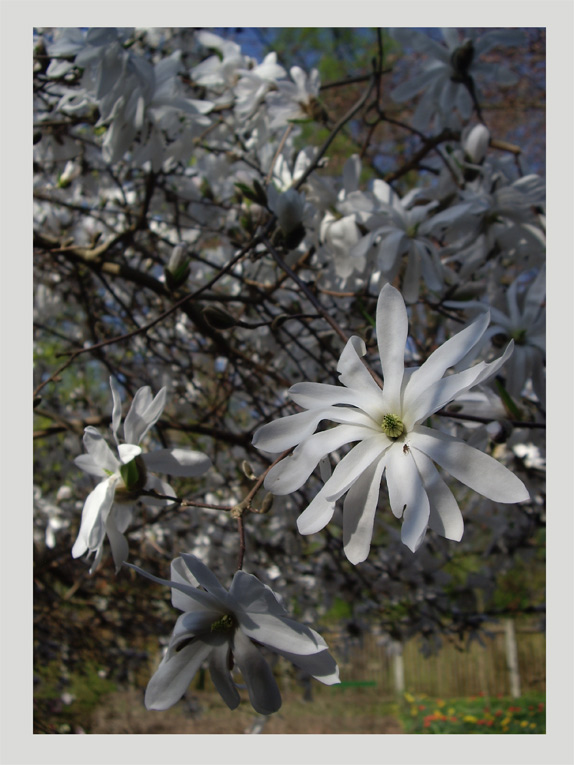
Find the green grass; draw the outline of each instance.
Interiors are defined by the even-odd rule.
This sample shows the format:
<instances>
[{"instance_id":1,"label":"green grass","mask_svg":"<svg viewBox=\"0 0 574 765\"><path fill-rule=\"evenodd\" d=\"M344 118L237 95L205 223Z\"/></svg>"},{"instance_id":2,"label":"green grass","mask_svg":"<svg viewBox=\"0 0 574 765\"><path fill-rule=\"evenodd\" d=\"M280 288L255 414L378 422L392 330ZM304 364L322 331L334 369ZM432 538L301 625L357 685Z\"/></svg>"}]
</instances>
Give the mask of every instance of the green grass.
<instances>
[{"instance_id":1,"label":"green grass","mask_svg":"<svg viewBox=\"0 0 574 765\"><path fill-rule=\"evenodd\" d=\"M546 712L545 694L537 692L530 692L517 699L502 696L488 697L483 695L452 699L443 699L405 693L402 703L399 708L399 715L405 733L419 734L545 734Z\"/></svg>"}]
</instances>

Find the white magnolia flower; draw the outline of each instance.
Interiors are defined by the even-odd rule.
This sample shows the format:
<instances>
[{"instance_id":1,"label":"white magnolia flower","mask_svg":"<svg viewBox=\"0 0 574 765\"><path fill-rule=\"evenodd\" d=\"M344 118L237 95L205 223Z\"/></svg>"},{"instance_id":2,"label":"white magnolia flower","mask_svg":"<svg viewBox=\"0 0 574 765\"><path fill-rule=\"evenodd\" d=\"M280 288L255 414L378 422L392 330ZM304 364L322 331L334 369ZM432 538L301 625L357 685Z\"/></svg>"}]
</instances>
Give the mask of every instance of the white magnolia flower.
<instances>
[{"instance_id":1,"label":"white magnolia flower","mask_svg":"<svg viewBox=\"0 0 574 765\"><path fill-rule=\"evenodd\" d=\"M153 491L168 496L173 496L173 488L155 476L148 475L148 469L180 477L196 477L206 472L211 466L211 460L203 453L182 449L162 449L144 454L139 444L161 415L165 405L166 389L162 388L153 399L150 387L143 387L137 391L123 425L125 443L119 443L118 432L121 420L120 392L116 380L110 378L113 401L111 430L117 446L117 457L97 429L91 426L85 428L83 442L88 453L75 458L75 464L87 473L102 479L88 496L84 505L79 533L71 554L75 559L87 552L96 554L90 572L94 571L101 560L105 535L109 540L117 571L128 555L128 545L124 534L132 518L133 504L144 491ZM165 500L149 497L149 504L165 504Z\"/></svg>"},{"instance_id":2,"label":"white magnolia flower","mask_svg":"<svg viewBox=\"0 0 574 765\"><path fill-rule=\"evenodd\" d=\"M339 683L338 668L323 638L312 629L290 618L277 600L273 591L254 576L240 570L236 572L228 592L209 569L193 555L185 554L171 562L171 581L160 579L136 567L132 567L147 577L172 588L172 605L184 612L176 622L167 651L146 689L145 704L148 709L164 710L172 706L182 697L202 663L207 660L212 681L228 707L233 710L240 704L240 696L230 671L236 666L240 670L252 705L259 714L271 714L281 707L281 696L272 671L259 647L263 646L284 657L308 674L328 685Z\"/></svg>"},{"instance_id":3,"label":"white magnolia flower","mask_svg":"<svg viewBox=\"0 0 574 765\"><path fill-rule=\"evenodd\" d=\"M450 207L435 215L436 201L420 204L421 189L413 189L401 199L389 185L380 179L375 179L370 195L359 192L349 194L345 203L340 206L346 214L355 214L357 218L368 231L351 250L351 257L362 258L374 249L377 265L387 281L392 282L399 271L404 255L407 262L402 282L402 291L407 302L412 303L418 300L421 278L428 289L434 292L441 292L443 285L442 268L437 248L433 240L433 235L453 223L455 219Z\"/></svg>"},{"instance_id":4,"label":"white magnolia flower","mask_svg":"<svg viewBox=\"0 0 574 765\"><path fill-rule=\"evenodd\" d=\"M277 90L268 94L266 100L269 107L270 128L284 127L289 121L315 119L322 118L322 110L317 99L319 94L320 86L319 71L313 68L308 76L299 66L295 66L290 69L292 81L280 80L276 82Z\"/></svg>"},{"instance_id":5,"label":"white magnolia flower","mask_svg":"<svg viewBox=\"0 0 574 765\"><path fill-rule=\"evenodd\" d=\"M515 83L517 78L508 68L500 64L486 61L481 57L493 48L499 46L518 46L524 42L524 33L516 29L496 29L481 33L475 29L463 30L462 35L454 28L441 29L444 45L436 41L426 34L414 29L397 29L392 32L394 38L404 46L427 55L422 70L391 91L391 99L400 103L412 100L418 93L422 94L413 119L415 127L424 128L434 115L438 116L442 125L456 126L457 112L465 122L472 114L473 102L468 88L477 87L477 80L489 79L499 85L507 86Z\"/></svg>"},{"instance_id":6,"label":"white magnolia flower","mask_svg":"<svg viewBox=\"0 0 574 765\"><path fill-rule=\"evenodd\" d=\"M528 381L531 381L535 392L541 403L545 406L546 310L546 269L544 264L536 276L528 286L524 288L525 280L523 275L519 275L511 284L506 292L506 312L498 308L479 301L446 301L445 306L470 311L490 311L493 323L484 335L483 344L495 336L515 341L514 352L506 368L505 388L512 397L519 399Z\"/></svg>"},{"instance_id":7,"label":"white magnolia flower","mask_svg":"<svg viewBox=\"0 0 574 765\"><path fill-rule=\"evenodd\" d=\"M491 363L481 362L463 371L444 376L445 372L463 358L480 340L490 320L487 313L435 350L419 369L404 369L404 356L408 333L408 320L404 299L389 283L382 288L377 305L376 330L384 382L381 390L361 360L367 349L359 337L350 337L337 366L342 387L319 383L298 383L289 390L291 399L306 410L263 426L254 433L253 444L272 454L296 447L292 454L270 469L265 480L265 488L278 496L297 491L328 454L351 442L358 442L338 464L320 491L298 519L298 528L303 535L320 531L332 518L337 500L346 495L343 510L343 540L346 557L354 564L365 560L369 551L382 477L385 472L391 508L395 516L403 519L401 539L413 552L420 546L428 526L448 539L460 540L463 532L463 519L455 498L433 464L437 464L470 488L497 502L510 503L528 500L529 495L523 483L505 467L489 456L458 439L422 424L431 415L444 407L457 396L491 377L511 355L513 345L511 341L501 357ZM318 433L314 432L321 420L330 420L338 426Z\"/></svg>"},{"instance_id":8,"label":"white magnolia flower","mask_svg":"<svg viewBox=\"0 0 574 765\"><path fill-rule=\"evenodd\" d=\"M276 215L280 226L285 234L289 234L302 224L305 210L305 195L293 189L289 189L283 192L278 192L274 185L269 185L267 189L268 203L269 209L273 211Z\"/></svg>"}]
</instances>

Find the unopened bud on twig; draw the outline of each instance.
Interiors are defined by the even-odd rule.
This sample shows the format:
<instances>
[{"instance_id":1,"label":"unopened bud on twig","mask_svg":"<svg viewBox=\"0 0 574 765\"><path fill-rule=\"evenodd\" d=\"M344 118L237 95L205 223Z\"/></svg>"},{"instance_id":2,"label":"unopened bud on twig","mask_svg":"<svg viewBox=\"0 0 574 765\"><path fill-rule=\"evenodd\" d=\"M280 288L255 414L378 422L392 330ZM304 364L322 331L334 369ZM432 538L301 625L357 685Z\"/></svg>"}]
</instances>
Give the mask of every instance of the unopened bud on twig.
<instances>
[{"instance_id":1,"label":"unopened bud on twig","mask_svg":"<svg viewBox=\"0 0 574 765\"><path fill-rule=\"evenodd\" d=\"M225 330L236 326L238 321L229 313L223 309L216 306L208 306L203 311L203 315L210 326L217 330Z\"/></svg>"}]
</instances>

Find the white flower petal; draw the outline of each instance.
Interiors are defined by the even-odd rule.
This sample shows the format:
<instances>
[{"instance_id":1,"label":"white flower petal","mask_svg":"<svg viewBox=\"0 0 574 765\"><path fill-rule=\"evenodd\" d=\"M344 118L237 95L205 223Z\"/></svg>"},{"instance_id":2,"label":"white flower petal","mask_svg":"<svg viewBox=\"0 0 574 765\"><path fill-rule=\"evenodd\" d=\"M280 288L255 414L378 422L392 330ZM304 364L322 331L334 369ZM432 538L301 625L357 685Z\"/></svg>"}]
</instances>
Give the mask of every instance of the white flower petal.
<instances>
[{"instance_id":1,"label":"white flower petal","mask_svg":"<svg viewBox=\"0 0 574 765\"><path fill-rule=\"evenodd\" d=\"M272 672L261 651L238 629L233 636L233 653L235 661L241 672L247 688L251 704L259 714L269 715L277 711L282 704L280 692Z\"/></svg>"},{"instance_id":2,"label":"white flower petal","mask_svg":"<svg viewBox=\"0 0 574 765\"><path fill-rule=\"evenodd\" d=\"M364 440L355 446L337 465L331 477L324 486L326 499L334 501L341 497L368 467L375 460L387 450L391 442L382 432L381 433Z\"/></svg>"},{"instance_id":3,"label":"white flower petal","mask_svg":"<svg viewBox=\"0 0 574 765\"><path fill-rule=\"evenodd\" d=\"M339 425L333 428L311 435L299 444L291 455L272 467L265 478L264 485L266 489L276 495L285 495L298 490L307 480L321 459L331 452L335 451L345 444L363 439L371 435L372 430L363 426L347 425Z\"/></svg>"},{"instance_id":4,"label":"white flower petal","mask_svg":"<svg viewBox=\"0 0 574 765\"><path fill-rule=\"evenodd\" d=\"M159 472L178 477L196 477L202 475L210 468L212 463L208 456L199 452L185 449L176 448L172 449L162 449L147 453L143 455L143 459L147 467L154 472Z\"/></svg>"},{"instance_id":5,"label":"white flower petal","mask_svg":"<svg viewBox=\"0 0 574 765\"><path fill-rule=\"evenodd\" d=\"M137 571L142 575L151 580L157 583L165 585L181 593L191 600L208 609L221 610L222 608L220 601L211 594L179 581L172 581L163 579L150 574L136 565L128 563L123 564ZM186 600L186 610L193 610L193 605L189 606Z\"/></svg>"},{"instance_id":6,"label":"white flower petal","mask_svg":"<svg viewBox=\"0 0 574 765\"><path fill-rule=\"evenodd\" d=\"M194 555L182 553L181 557L193 577L198 581L199 585L203 587L225 607L228 603L229 597L228 591L223 587L213 572L201 561Z\"/></svg>"},{"instance_id":7,"label":"white flower petal","mask_svg":"<svg viewBox=\"0 0 574 765\"><path fill-rule=\"evenodd\" d=\"M406 413L402 419L407 430L411 429L454 399L495 374L510 356L512 352L512 347L510 343L502 357L492 362L482 362L459 373L450 375L431 384L421 392L417 400L404 405Z\"/></svg>"},{"instance_id":8,"label":"white flower petal","mask_svg":"<svg viewBox=\"0 0 574 765\"><path fill-rule=\"evenodd\" d=\"M408 253L407 262L402 284L402 294L406 303L411 304L417 301L419 292L421 271L421 265L420 258L415 249L411 247Z\"/></svg>"},{"instance_id":9,"label":"white flower petal","mask_svg":"<svg viewBox=\"0 0 574 765\"><path fill-rule=\"evenodd\" d=\"M303 656L283 651L277 651L277 653L301 669L306 673L326 685L332 685L340 682L338 665L334 659L326 649L316 654Z\"/></svg>"},{"instance_id":10,"label":"white flower petal","mask_svg":"<svg viewBox=\"0 0 574 765\"><path fill-rule=\"evenodd\" d=\"M139 444L147 432L157 421L161 415L165 406L166 396L166 387L162 388L152 401L151 389L147 386L138 390L135 395L128 413L124 422L124 435L126 443Z\"/></svg>"},{"instance_id":11,"label":"white flower petal","mask_svg":"<svg viewBox=\"0 0 574 765\"><path fill-rule=\"evenodd\" d=\"M400 409L400 393L404 370L404 356L408 332L408 319L404 301L400 293L389 284L385 284L378 297L376 320L376 332L384 380L383 397L383 413L398 413Z\"/></svg>"},{"instance_id":12,"label":"white flower petal","mask_svg":"<svg viewBox=\"0 0 574 765\"><path fill-rule=\"evenodd\" d=\"M503 465L488 455L470 446L461 440L419 425L410 435L413 445L457 479L475 491L494 501L504 503L512 503L530 500L530 496L523 482Z\"/></svg>"},{"instance_id":13,"label":"white flower petal","mask_svg":"<svg viewBox=\"0 0 574 765\"><path fill-rule=\"evenodd\" d=\"M206 644L199 639L195 639L192 643L182 648L178 651L168 651L157 670L148 684L145 694L145 705L148 710L165 710L172 706L182 697L202 663L209 655L213 649L211 645Z\"/></svg>"},{"instance_id":14,"label":"white flower petal","mask_svg":"<svg viewBox=\"0 0 574 765\"><path fill-rule=\"evenodd\" d=\"M389 275L393 273L399 257L405 251L408 241L405 231L401 229L389 229L387 234L383 236L378 248L377 260L384 274ZM378 232L380 233L386 229L382 229Z\"/></svg>"},{"instance_id":15,"label":"white flower petal","mask_svg":"<svg viewBox=\"0 0 574 765\"><path fill-rule=\"evenodd\" d=\"M174 627L170 643L171 646L175 647L180 644L183 640L187 640L192 637L202 637L209 636L211 632L211 625L225 615L223 609L211 608L207 608L200 604L194 603L192 611L181 614L178 618Z\"/></svg>"},{"instance_id":16,"label":"white flower petal","mask_svg":"<svg viewBox=\"0 0 574 765\"><path fill-rule=\"evenodd\" d=\"M121 420L121 399L120 390L117 382L114 377L110 377L110 384L113 404L111 430L116 444L119 444L118 431Z\"/></svg>"},{"instance_id":17,"label":"white flower petal","mask_svg":"<svg viewBox=\"0 0 574 765\"><path fill-rule=\"evenodd\" d=\"M275 616L269 613L246 612L242 610L235 614L241 629L245 635L273 650L281 650L302 655L314 654L328 647L320 635L306 626L287 617Z\"/></svg>"},{"instance_id":18,"label":"white flower petal","mask_svg":"<svg viewBox=\"0 0 574 765\"><path fill-rule=\"evenodd\" d=\"M237 602L238 602L243 610L250 613L269 613L275 616L286 617L287 613L277 600L273 591L256 577L239 569L235 574L229 590L229 595Z\"/></svg>"},{"instance_id":19,"label":"white flower petal","mask_svg":"<svg viewBox=\"0 0 574 765\"><path fill-rule=\"evenodd\" d=\"M132 461L136 457L140 455L142 451L140 447L134 444L128 443L124 444L120 444L118 447L118 452L122 463L126 464Z\"/></svg>"},{"instance_id":20,"label":"white flower petal","mask_svg":"<svg viewBox=\"0 0 574 765\"><path fill-rule=\"evenodd\" d=\"M401 535L402 542L415 552L424 538L428 523L430 509L429 501L410 449L405 452L401 444L397 444L395 448L389 450L387 464L386 476L392 512L398 517L403 516Z\"/></svg>"},{"instance_id":21,"label":"white flower petal","mask_svg":"<svg viewBox=\"0 0 574 765\"><path fill-rule=\"evenodd\" d=\"M123 533L117 528L112 509L107 519L105 527L107 537L110 543L116 574L119 572L123 563L129 557L129 548L127 540Z\"/></svg>"},{"instance_id":22,"label":"white flower petal","mask_svg":"<svg viewBox=\"0 0 574 765\"><path fill-rule=\"evenodd\" d=\"M306 409L314 409L323 408L327 405L338 405L354 406L370 414L366 407L367 403L362 392L357 390L346 387L321 383L303 382L294 385L289 391L289 396L294 403ZM379 403L374 416L378 419L380 408ZM382 397L382 390L379 389L378 398Z\"/></svg>"},{"instance_id":23,"label":"white flower petal","mask_svg":"<svg viewBox=\"0 0 574 765\"><path fill-rule=\"evenodd\" d=\"M97 549L103 541L105 533L105 522L113 502L117 478L113 477L100 482L88 496L83 507L80 529L76 541L72 549L72 555L75 559L88 550Z\"/></svg>"},{"instance_id":24,"label":"white flower petal","mask_svg":"<svg viewBox=\"0 0 574 765\"><path fill-rule=\"evenodd\" d=\"M325 527L329 522L333 515L335 507L335 501L327 500L325 494L325 488L324 486L299 517L297 521L297 526L300 533L306 535L316 533Z\"/></svg>"},{"instance_id":25,"label":"white flower petal","mask_svg":"<svg viewBox=\"0 0 574 765\"><path fill-rule=\"evenodd\" d=\"M403 398L404 407L408 410L417 399L419 395L435 382L442 378L447 369L454 366L459 361L476 345L484 333L489 322L489 315L488 310L470 325L452 337L434 351L420 367L413 372L405 387Z\"/></svg>"},{"instance_id":26,"label":"white flower petal","mask_svg":"<svg viewBox=\"0 0 574 765\"><path fill-rule=\"evenodd\" d=\"M359 392L363 398L365 410L378 419L379 413L383 413L382 405L382 391L369 372L360 358L366 354L366 348L364 343L360 338L353 336L348 341L338 361L337 369L341 383L347 387Z\"/></svg>"},{"instance_id":27,"label":"white flower petal","mask_svg":"<svg viewBox=\"0 0 574 765\"><path fill-rule=\"evenodd\" d=\"M357 419L360 423L369 424L367 418L359 412L342 407L333 407L329 406L287 416L262 426L255 431L252 443L259 449L273 453L278 453L286 450L300 443L313 434L321 420L326 419L341 423L346 422L356 424Z\"/></svg>"},{"instance_id":28,"label":"white flower petal","mask_svg":"<svg viewBox=\"0 0 574 765\"><path fill-rule=\"evenodd\" d=\"M413 446L411 452L421 476L430 503L429 528L450 540L459 541L462 537L464 529L464 523L460 509L454 496L429 458Z\"/></svg>"},{"instance_id":29,"label":"white flower petal","mask_svg":"<svg viewBox=\"0 0 574 765\"><path fill-rule=\"evenodd\" d=\"M385 468L385 454L367 468L351 487L345 498L343 510L343 539L345 555L351 563L357 564L365 560L368 556L372 537L374 521L380 493L382 475Z\"/></svg>"},{"instance_id":30,"label":"white flower petal","mask_svg":"<svg viewBox=\"0 0 574 765\"><path fill-rule=\"evenodd\" d=\"M224 701L230 709L236 709L240 702L240 695L234 682L229 668L231 665L231 652L229 643L227 642L214 648L209 659L209 670L211 679L216 689Z\"/></svg>"},{"instance_id":31,"label":"white flower petal","mask_svg":"<svg viewBox=\"0 0 574 765\"><path fill-rule=\"evenodd\" d=\"M83 440L84 447L95 464L100 466L104 470L114 474L119 468L120 464L103 437L98 430L91 426L87 426L84 431Z\"/></svg>"},{"instance_id":32,"label":"white flower petal","mask_svg":"<svg viewBox=\"0 0 574 765\"><path fill-rule=\"evenodd\" d=\"M74 460L75 465L87 473L96 477L103 478L110 476L98 463L96 463L92 456L88 454L78 455Z\"/></svg>"}]
</instances>

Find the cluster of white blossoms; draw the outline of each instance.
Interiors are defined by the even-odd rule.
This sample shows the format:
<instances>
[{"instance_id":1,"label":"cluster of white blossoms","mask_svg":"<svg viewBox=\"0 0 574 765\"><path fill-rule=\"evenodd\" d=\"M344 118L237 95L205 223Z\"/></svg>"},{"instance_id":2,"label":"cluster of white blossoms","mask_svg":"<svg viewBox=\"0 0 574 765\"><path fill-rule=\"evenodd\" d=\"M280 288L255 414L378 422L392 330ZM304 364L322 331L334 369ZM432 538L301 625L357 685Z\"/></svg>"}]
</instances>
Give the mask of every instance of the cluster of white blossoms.
<instances>
[{"instance_id":1,"label":"cluster of white blossoms","mask_svg":"<svg viewBox=\"0 0 574 765\"><path fill-rule=\"evenodd\" d=\"M338 174L330 171L327 145L301 147L301 121L336 133L337 109L326 108L319 70L282 67L275 52L258 61L242 52L239 44L208 31L63 29L46 36L42 99L38 109L35 163L44 169L35 184L38 246L98 269L104 262L114 309L120 304L137 330L129 347L142 360L159 348L150 366L156 379L171 380L186 423L203 407L207 416L193 424L224 444L210 455L178 447L146 450L166 405L167 389L139 388L123 421L119 383L111 377L113 449L95 427L84 428L84 453L74 463L98 482L85 501L72 556L89 556L92 574L102 561L107 538L117 573L129 557L128 535L138 505L162 506L184 501L164 477L198 479L228 460L220 494L210 486L208 510L241 491L237 466L259 449L261 475L241 474L279 497L296 493L322 484L295 521L285 512L275 534L280 538L288 522L303 535L316 534L338 518L337 503L342 505L342 552L353 565L379 553L373 541L377 520L389 505L404 544L422 560L427 531L457 542L464 536L464 515L442 471L494 503L518 503L530 500L528 488L507 466L477 447L476 432L446 420L456 410L490 425L508 414L491 384L497 376L512 407L526 398L532 412L545 405L545 293L544 180L518 171L514 158L490 152L493 139L480 114L480 86L513 83L513 74L483 57L496 46L520 46L524 34L515 30L441 30L444 43L418 30L391 30L396 42L418 54L419 71L388 88L357 78L365 93L363 118L376 113L384 127L386 99L413 106L408 135L420 157L395 177L368 163L372 146L348 150ZM159 711L177 703L204 662L218 692L231 710L240 704L239 672L255 711L267 715L279 710L282 697L264 652L271 651L326 685L340 682L337 665L321 635L290 617L271 588L239 566L227 591L206 564L226 568L207 530L203 532L211 558L180 552L180 535L169 581L130 567L172 589L172 605L181 611L164 656L146 690L145 705ZM61 310L58 277L42 286L36 308L45 319ZM369 370L362 333L366 322L374 323L381 369ZM144 327L162 311L167 318L181 296L175 328L158 321L151 341ZM210 431L210 416L221 408L226 412ZM335 366L339 350L336 337L349 337ZM241 508L241 498L216 509ZM412 181L421 162L428 174ZM197 552L201 541L195 538L187 549ZM136 368L131 379L149 379Z\"/></svg>"}]
</instances>

